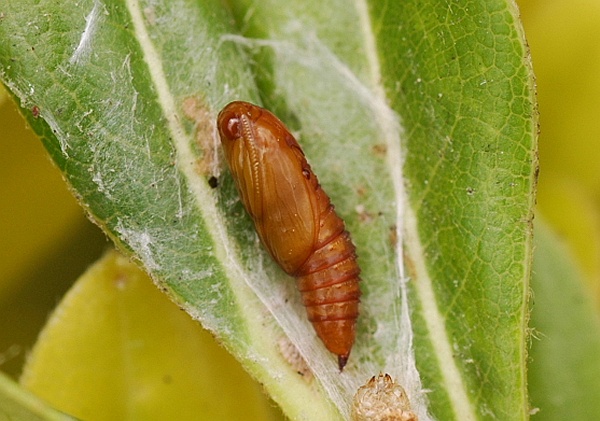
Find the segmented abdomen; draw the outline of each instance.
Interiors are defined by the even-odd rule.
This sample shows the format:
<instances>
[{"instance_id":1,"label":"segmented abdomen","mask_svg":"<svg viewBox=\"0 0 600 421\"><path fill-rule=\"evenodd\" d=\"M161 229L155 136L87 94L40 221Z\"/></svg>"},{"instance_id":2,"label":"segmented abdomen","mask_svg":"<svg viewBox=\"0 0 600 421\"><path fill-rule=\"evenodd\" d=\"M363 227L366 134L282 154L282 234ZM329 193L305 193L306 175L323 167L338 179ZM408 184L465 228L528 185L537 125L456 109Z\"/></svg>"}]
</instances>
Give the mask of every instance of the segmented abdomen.
<instances>
[{"instance_id":1,"label":"segmented abdomen","mask_svg":"<svg viewBox=\"0 0 600 421\"><path fill-rule=\"evenodd\" d=\"M357 263L355 249L343 221L336 213L322 189L317 187L327 200L326 213L321 213L319 239L307 261L292 275L296 277L298 286L309 320L329 351L337 355L340 371L345 366L355 339L355 327L359 312L359 300L360 294L359 280L360 269Z\"/></svg>"}]
</instances>

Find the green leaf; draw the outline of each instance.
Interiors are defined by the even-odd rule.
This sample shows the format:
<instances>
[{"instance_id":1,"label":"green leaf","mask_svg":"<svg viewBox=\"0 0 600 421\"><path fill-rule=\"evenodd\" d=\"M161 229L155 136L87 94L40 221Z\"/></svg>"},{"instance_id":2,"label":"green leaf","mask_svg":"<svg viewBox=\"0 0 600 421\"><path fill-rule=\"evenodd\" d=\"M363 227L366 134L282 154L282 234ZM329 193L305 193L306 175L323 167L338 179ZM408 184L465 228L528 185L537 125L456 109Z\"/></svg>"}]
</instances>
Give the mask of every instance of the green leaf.
<instances>
[{"instance_id":1,"label":"green leaf","mask_svg":"<svg viewBox=\"0 0 600 421\"><path fill-rule=\"evenodd\" d=\"M541 411L539 417L545 421L571 419L581 421L597 419L600 412L600 325L600 318L593 299L567 248L545 223L536 220L536 246L532 284L534 291L534 301L531 324L535 331L531 349L531 362L528 374L532 405Z\"/></svg>"},{"instance_id":2,"label":"green leaf","mask_svg":"<svg viewBox=\"0 0 600 421\"><path fill-rule=\"evenodd\" d=\"M90 215L122 248L137 256L155 280L174 300L213 333L267 389L291 419L348 419L352 395L370 377L386 371L404 386L420 419L478 419L526 419L528 412L525 381L527 303L530 263L536 127L531 70L515 8L504 1L470 2L343 2L231 1L231 17L218 0L153 2L88 0L74 4L59 2L21 3L3 7L0 25L0 77L12 92ZM343 375L338 372L334 359L316 338L292 282L263 253L219 155L213 122L219 109L234 98L258 102L273 110L295 131L317 176L353 235L362 269L362 299L357 341ZM298 358L290 363L290 343L299 351L317 380L311 383L297 373Z\"/></svg>"},{"instance_id":3,"label":"green leaf","mask_svg":"<svg viewBox=\"0 0 600 421\"><path fill-rule=\"evenodd\" d=\"M0 420L39 421L67 421L74 420L74 418L55 410L34 395L26 391L21 388L4 374L0 371Z\"/></svg>"}]
</instances>

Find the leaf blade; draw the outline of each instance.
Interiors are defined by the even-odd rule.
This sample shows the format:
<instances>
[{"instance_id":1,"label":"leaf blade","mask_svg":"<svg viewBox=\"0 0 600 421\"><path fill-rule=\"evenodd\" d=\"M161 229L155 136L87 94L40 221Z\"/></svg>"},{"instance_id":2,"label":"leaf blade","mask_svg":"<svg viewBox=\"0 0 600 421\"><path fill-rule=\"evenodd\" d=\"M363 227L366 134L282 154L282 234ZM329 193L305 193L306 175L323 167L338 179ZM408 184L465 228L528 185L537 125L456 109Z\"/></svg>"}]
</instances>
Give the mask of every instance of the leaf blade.
<instances>
[{"instance_id":1,"label":"leaf blade","mask_svg":"<svg viewBox=\"0 0 600 421\"><path fill-rule=\"evenodd\" d=\"M566 417L581 420L594 420L600 412L598 375L600 371L600 320L589 290L585 286L585 281L575 264L567 247L542 219L536 226L536 247L532 282L534 290L534 302L531 325L535 332L531 347L531 363L528 375L532 404L546 420L557 420Z\"/></svg>"},{"instance_id":2,"label":"leaf blade","mask_svg":"<svg viewBox=\"0 0 600 421\"><path fill-rule=\"evenodd\" d=\"M526 419L528 408L525 387L525 335L531 244L531 225L536 166L535 147L536 120L533 81L521 30L513 6L503 2L447 4L428 2L426 6L414 3L376 7L375 17L383 12L379 26L396 33L401 47L385 55L385 45L381 45L382 68L394 75L399 65L405 70L396 77L385 81L393 108L401 114L407 135L405 172L415 223L407 225L409 258L417 268L411 304L415 302L416 355L426 355L418 364L425 384L446 384L430 393L431 409L440 419L484 419L491 414L504 419ZM489 340L492 333L506 339L505 343ZM511 323L503 324L504 311ZM487 380L494 387L485 391ZM499 326L505 327L503 334L497 331Z\"/></svg>"}]
</instances>

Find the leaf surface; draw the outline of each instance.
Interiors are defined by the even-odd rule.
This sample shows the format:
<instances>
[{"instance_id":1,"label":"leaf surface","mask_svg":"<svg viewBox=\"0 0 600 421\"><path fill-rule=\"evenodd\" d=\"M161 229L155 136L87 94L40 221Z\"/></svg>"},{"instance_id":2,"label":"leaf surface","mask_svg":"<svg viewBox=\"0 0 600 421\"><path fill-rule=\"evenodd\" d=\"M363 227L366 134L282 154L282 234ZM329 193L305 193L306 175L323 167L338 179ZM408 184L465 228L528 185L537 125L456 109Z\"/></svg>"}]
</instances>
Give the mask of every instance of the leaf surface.
<instances>
[{"instance_id":1,"label":"leaf surface","mask_svg":"<svg viewBox=\"0 0 600 421\"><path fill-rule=\"evenodd\" d=\"M531 362L528 375L532 406L539 412L539 419L551 421L569 418L583 421L596 419L600 413L600 381L600 317L584 278L576 266L568 248L546 223L536 221L536 247L532 283L534 298L531 324L534 331L531 348Z\"/></svg>"}]
</instances>

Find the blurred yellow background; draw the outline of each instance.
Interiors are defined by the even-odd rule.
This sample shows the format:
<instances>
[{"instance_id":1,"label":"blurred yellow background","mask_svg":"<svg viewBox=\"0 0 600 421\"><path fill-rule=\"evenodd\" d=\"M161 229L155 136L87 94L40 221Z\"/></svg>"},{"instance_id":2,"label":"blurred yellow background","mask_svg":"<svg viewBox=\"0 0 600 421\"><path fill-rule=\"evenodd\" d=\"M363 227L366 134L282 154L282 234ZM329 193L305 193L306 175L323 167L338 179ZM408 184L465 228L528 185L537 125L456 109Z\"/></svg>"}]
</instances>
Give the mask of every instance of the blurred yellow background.
<instances>
[{"instance_id":1,"label":"blurred yellow background","mask_svg":"<svg viewBox=\"0 0 600 421\"><path fill-rule=\"evenodd\" d=\"M18 375L25 357L52 309L56 306L70 286L85 269L98 258L109 245L101 231L86 219L82 209L68 190L59 170L54 166L41 143L19 113L13 99L0 87L0 186L0 251L0 365L0 369L13 376Z\"/></svg>"},{"instance_id":2,"label":"blurred yellow background","mask_svg":"<svg viewBox=\"0 0 600 421\"><path fill-rule=\"evenodd\" d=\"M521 8L522 20L530 47L537 81L541 132L539 141L540 163L540 175L538 189L538 212L566 239L589 282L590 293L594 295L596 302L600 304L600 2L596 0L523 0L518 2Z\"/></svg>"}]
</instances>

